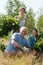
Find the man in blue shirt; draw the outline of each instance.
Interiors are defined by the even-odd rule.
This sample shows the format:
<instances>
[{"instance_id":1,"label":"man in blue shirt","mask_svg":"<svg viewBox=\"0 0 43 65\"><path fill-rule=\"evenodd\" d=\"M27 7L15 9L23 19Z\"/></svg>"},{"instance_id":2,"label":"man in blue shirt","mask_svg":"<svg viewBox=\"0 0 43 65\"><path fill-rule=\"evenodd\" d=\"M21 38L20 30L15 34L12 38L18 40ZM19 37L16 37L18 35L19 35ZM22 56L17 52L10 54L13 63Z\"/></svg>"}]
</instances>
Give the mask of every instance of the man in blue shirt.
<instances>
[{"instance_id":1,"label":"man in blue shirt","mask_svg":"<svg viewBox=\"0 0 43 65\"><path fill-rule=\"evenodd\" d=\"M20 29L20 33L15 33L12 35L9 43L5 50L5 54L11 54L9 55L14 54L18 52L18 50L22 50L22 46L23 48L24 46L28 48L32 47L31 46L27 40L26 40L24 36L26 35L27 29L26 27L21 27Z\"/></svg>"}]
</instances>

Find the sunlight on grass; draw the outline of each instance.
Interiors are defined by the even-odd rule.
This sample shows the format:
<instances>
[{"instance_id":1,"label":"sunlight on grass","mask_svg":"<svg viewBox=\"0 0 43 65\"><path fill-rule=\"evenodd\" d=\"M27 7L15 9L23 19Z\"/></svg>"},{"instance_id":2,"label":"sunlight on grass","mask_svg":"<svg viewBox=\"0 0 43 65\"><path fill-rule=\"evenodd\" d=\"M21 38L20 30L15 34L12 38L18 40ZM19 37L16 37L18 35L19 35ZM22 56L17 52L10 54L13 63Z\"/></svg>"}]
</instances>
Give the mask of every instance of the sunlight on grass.
<instances>
[{"instance_id":1,"label":"sunlight on grass","mask_svg":"<svg viewBox=\"0 0 43 65\"><path fill-rule=\"evenodd\" d=\"M28 56L25 54L20 53L22 52L18 53L14 58L14 56L10 57L4 57L3 52L0 51L0 65L43 65L43 57L40 62L35 60L35 56L34 56L31 54L28 55ZM20 54L21 54L21 55L20 56Z\"/></svg>"}]
</instances>

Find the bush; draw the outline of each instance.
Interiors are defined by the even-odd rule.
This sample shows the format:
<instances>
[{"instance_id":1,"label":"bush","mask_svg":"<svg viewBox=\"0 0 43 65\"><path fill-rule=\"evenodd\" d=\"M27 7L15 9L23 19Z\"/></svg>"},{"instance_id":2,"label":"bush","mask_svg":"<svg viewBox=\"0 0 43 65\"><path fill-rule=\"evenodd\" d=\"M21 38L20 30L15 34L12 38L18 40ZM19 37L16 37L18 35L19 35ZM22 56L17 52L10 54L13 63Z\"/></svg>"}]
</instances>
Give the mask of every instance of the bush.
<instances>
[{"instance_id":1,"label":"bush","mask_svg":"<svg viewBox=\"0 0 43 65\"><path fill-rule=\"evenodd\" d=\"M36 42L34 46L34 49L37 51L43 52L43 38L41 36Z\"/></svg>"},{"instance_id":2,"label":"bush","mask_svg":"<svg viewBox=\"0 0 43 65\"><path fill-rule=\"evenodd\" d=\"M0 43L0 49L3 53L6 47L4 44Z\"/></svg>"},{"instance_id":3,"label":"bush","mask_svg":"<svg viewBox=\"0 0 43 65\"><path fill-rule=\"evenodd\" d=\"M3 20L2 31L1 30L2 34L1 32L2 36L6 35L7 37L8 33L9 32L12 30L14 30L15 31L19 29L19 20L18 20L15 18L7 16L6 16L2 18L4 19Z\"/></svg>"}]
</instances>

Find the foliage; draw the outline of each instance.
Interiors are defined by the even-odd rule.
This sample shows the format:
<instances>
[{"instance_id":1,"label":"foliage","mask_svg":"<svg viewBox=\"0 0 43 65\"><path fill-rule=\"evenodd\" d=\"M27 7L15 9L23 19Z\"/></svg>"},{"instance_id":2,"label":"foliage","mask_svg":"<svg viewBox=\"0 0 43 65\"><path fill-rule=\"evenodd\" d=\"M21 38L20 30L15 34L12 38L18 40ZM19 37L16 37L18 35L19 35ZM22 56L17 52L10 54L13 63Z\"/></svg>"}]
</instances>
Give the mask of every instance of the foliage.
<instances>
[{"instance_id":1,"label":"foliage","mask_svg":"<svg viewBox=\"0 0 43 65\"><path fill-rule=\"evenodd\" d=\"M2 36L7 35L8 35L8 31L9 33L12 29L13 30L15 31L19 29L19 20L15 18L7 16L5 16L1 19L3 19L3 22L1 34Z\"/></svg>"},{"instance_id":2,"label":"foliage","mask_svg":"<svg viewBox=\"0 0 43 65\"><path fill-rule=\"evenodd\" d=\"M38 17L37 26L37 27L40 33L43 32L43 14L42 14Z\"/></svg>"},{"instance_id":3,"label":"foliage","mask_svg":"<svg viewBox=\"0 0 43 65\"><path fill-rule=\"evenodd\" d=\"M31 33L32 30L35 26L34 18L33 13L33 9L32 11L31 7L27 13L26 18L27 18L26 22L27 24L26 25L28 29L28 33Z\"/></svg>"},{"instance_id":4,"label":"foliage","mask_svg":"<svg viewBox=\"0 0 43 65\"><path fill-rule=\"evenodd\" d=\"M7 46L2 43L0 43L0 49L3 53L4 51L6 47Z\"/></svg>"},{"instance_id":5,"label":"foliage","mask_svg":"<svg viewBox=\"0 0 43 65\"><path fill-rule=\"evenodd\" d=\"M19 8L22 6L26 7L25 6L25 5L18 0L8 0L6 7L7 13L9 16L13 16L13 17L18 14Z\"/></svg>"},{"instance_id":6,"label":"foliage","mask_svg":"<svg viewBox=\"0 0 43 65\"><path fill-rule=\"evenodd\" d=\"M35 43L33 48L37 51L43 52L43 34L40 34L36 42L37 43Z\"/></svg>"}]
</instances>

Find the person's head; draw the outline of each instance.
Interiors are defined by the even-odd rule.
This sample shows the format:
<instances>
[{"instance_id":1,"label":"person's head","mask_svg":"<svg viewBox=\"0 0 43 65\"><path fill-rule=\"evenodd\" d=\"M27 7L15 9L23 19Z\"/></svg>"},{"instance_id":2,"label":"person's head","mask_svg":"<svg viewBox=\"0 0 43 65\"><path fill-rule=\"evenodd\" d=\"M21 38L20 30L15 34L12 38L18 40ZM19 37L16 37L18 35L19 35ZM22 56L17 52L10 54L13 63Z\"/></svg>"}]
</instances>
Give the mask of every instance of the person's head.
<instances>
[{"instance_id":1,"label":"person's head","mask_svg":"<svg viewBox=\"0 0 43 65\"><path fill-rule=\"evenodd\" d=\"M25 13L26 12L24 7L23 7L19 9L19 13L20 15L24 15Z\"/></svg>"},{"instance_id":2,"label":"person's head","mask_svg":"<svg viewBox=\"0 0 43 65\"><path fill-rule=\"evenodd\" d=\"M20 33L21 37L24 37L26 35L27 29L26 27L21 27L20 29Z\"/></svg>"},{"instance_id":3,"label":"person's head","mask_svg":"<svg viewBox=\"0 0 43 65\"><path fill-rule=\"evenodd\" d=\"M32 31L32 34L36 39L38 35L38 31L35 27Z\"/></svg>"}]
</instances>

